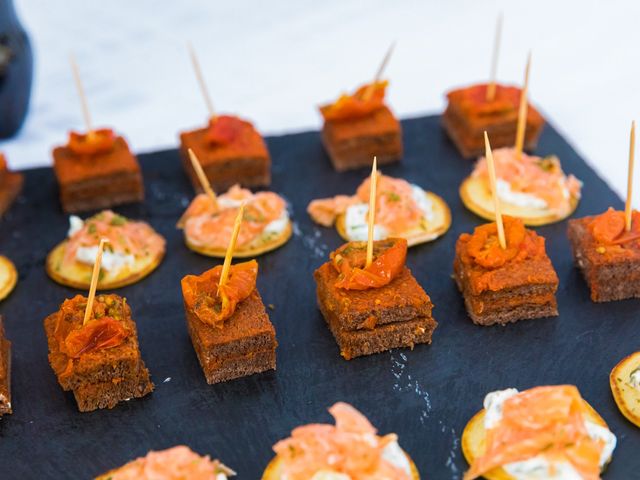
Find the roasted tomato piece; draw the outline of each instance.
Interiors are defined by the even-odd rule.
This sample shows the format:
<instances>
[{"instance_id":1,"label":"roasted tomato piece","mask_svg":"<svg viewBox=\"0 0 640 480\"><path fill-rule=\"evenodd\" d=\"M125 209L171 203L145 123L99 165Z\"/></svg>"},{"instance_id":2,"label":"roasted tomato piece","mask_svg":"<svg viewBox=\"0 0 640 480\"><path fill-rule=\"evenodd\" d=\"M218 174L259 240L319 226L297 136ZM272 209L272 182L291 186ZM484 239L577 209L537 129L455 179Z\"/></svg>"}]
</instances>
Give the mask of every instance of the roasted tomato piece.
<instances>
[{"instance_id":1,"label":"roasted tomato piece","mask_svg":"<svg viewBox=\"0 0 640 480\"><path fill-rule=\"evenodd\" d=\"M497 268L502 266L517 256L526 237L526 230L522 220L507 216L503 216L503 223L505 232L506 248L500 246L497 229L497 224L493 222L476 227L468 243L468 254L480 265L487 268Z\"/></svg>"},{"instance_id":2,"label":"roasted tomato piece","mask_svg":"<svg viewBox=\"0 0 640 480\"><path fill-rule=\"evenodd\" d=\"M320 110L325 120L335 120L355 118L365 116L383 107L386 89L388 82L384 81L373 84L366 84L362 86L352 95L345 94L341 95L335 103L321 107Z\"/></svg>"},{"instance_id":3,"label":"roasted tomato piece","mask_svg":"<svg viewBox=\"0 0 640 480\"><path fill-rule=\"evenodd\" d=\"M72 131L69 134L69 138L68 147L75 153L79 155L90 155L107 152L112 150L115 142L116 137L112 129L105 128L91 131L85 134Z\"/></svg>"},{"instance_id":4,"label":"roasted tomato piece","mask_svg":"<svg viewBox=\"0 0 640 480\"><path fill-rule=\"evenodd\" d=\"M196 315L201 321L210 325L220 324L234 313L238 304L249 296L255 288L258 271L258 263L254 260L240 263L231 266L226 284L220 289L218 285L222 271L222 266L217 266L198 276L190 275L183 278L182 285L185 302L192 307Z\"/></svg>"},{"instance_id":5,"label":"roasted tomato piece","mask_svg":"<svg viewBox=\"0 0 640 480\"><path fill-rule=\"evenodd\" d=\"M98 319L92 320L78 329L71 331L64 340L64 345L67 355L73 358L77 358L86 353L98 350L116 347L120 345L129 335L128 331L120 321L110 317L103 317Z\"/></svg>"},{"instance_id":6,"label":"roasted tomato piece","mask_svg":"<svg viewBox=\"0 0 640 480\"><path fill-rule=\"evenodd\" d=\"M215 117L210 120L207 135L207 139L211 144L218 145L227 145L232 143L239 137L246 122L234 116L221 115Z\"/></svg>"},{"instance_id":7,"label":"roasted tomato piece","mask_svg":"<svg viewBox=\"0 0 640 480\"><path fill-rule=\"evenodd\" d=\"M407 240L400 238L391 238L374 242L373 255L373 262L365 269L367 242L351 242L344 245L331 254L331 260L334 267L339 273L339 277L335 287L350 290L362 290L381 287L388 284L401 272L406 260L407 246Z\"/></svg>"}]
</instances>

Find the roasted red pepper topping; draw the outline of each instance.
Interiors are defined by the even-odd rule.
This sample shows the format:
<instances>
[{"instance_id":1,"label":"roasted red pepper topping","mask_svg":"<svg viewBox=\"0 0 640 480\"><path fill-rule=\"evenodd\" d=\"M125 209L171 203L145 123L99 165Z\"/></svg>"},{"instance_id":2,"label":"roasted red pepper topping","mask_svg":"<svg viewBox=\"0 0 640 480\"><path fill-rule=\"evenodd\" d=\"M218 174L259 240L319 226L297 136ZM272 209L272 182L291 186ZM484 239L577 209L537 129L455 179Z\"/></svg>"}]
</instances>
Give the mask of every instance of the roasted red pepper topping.
<instances>
[{"instance_id":1,"label":"roasted red pepper topping","mask_svg":"<svg viewBox=\"0 0 640 480\"><path fill-rule=\"evenodd\" d=\"M325 120L341 120L361 117L368 115L384 106L385 93L388 82L384 81L373 84L366 84L362 86L352 95L345 94L341 95L335 103L321 107L320 110Z\"/></svg>"},{"instance_id":2,"label":"roasted red pepper topping","mask_svg":"<svg viewBox=\"0 0 640 480\"><path fill-rule=\"evenodd\" d=\"M105 128L96 130L83 134L72 131L70 132L68 146L74 154L83 155L90 155L112 151L116 138L116 136L112 129Z\"/></svg>"},{"instance_id":3,"label":"roasted red pepper topping","mask_svg":"<svg viewBox=\"0 0 640 480\"><path fill-rule=\"evenodd\" d=\"M606 245L623 245L640 239L640 212L636 211L632 212L631 230L627 232L625 228L625 215L623 211L617 211L610 207L607 211L595 217L590 224L591 231L596 241L601 244Z\"/></svg>"},{"instance_id":4,"label":"roasted red pepper topping","mask_svg":"<svg viewBox=\"0 0 640 480\"><path fill-rule=\"evenodd\" d=\"M222 115L214 117L210 120L207 135L207 140L214 145L227 145L232 143L239 138L241 133L244 128L246 122L234 116Z\"/></svg>"},{"instance_id":5,"label":"roasted red pepper topping","mask_svg":"<svg viewBox=\"0 0 640 480\"><path fill-rule=\"evenodd\" d=\"M351 242L344 245L330 255L332 264L339 274L339 279L334 286L348 290L364 290L374 288L379 288L390 283L402 270L405 264L407 249L407 240L400 238L390 238L385 240L374 242L373 255L373 261L370 266L365 269L367 242Z\"/></svg>"},{"instance_id":6,"label":"roasted red pepper topping","mask_svg":"<svg viewBox=\"0 0 640 480\"><path fill-rule=\"evenodd\" d=\"M518 261L539 253L540 245L544 248L544 244L533 242L521 219L506 216L502 216L505 233L506 248L501 248L497 231L497 224L493 222L476 227L468 242L467 253L478 265L487 268L498 268L511 261Z\"/></svg>"},{"instance_id":7,"label":"roasted red pepper topping","mask_svg":"<svg viewBox=\"0 0 640 480\"><path fill-rule=\"evenodd\" d=\"M67 355L72 358L77 358L84 354L98 350L116 347L122 344L129 334L128 330L124 326L120 321L110 317L103 317L98 319L92 320L78 329L71 331L64 340L64 348Z\"/></svg>"},{"instance_id":8,"label":"roasted red pepper topping","mask_svg":"<svg viewBox=\"0 0 640 480\"><path fill-rule=\"evenodd\" d=\"M190 275L183 278L182 282L183 297L188 307L192 308L196 315L201 321L210 325L217 325L233 315L239 303L246 299L255 289L258 271L258 264L255 260L231 265L228 279L225 285L219 289L218 285L222 271L222 266L217 266L198 276Z\"/></svg>"}]
</instances>

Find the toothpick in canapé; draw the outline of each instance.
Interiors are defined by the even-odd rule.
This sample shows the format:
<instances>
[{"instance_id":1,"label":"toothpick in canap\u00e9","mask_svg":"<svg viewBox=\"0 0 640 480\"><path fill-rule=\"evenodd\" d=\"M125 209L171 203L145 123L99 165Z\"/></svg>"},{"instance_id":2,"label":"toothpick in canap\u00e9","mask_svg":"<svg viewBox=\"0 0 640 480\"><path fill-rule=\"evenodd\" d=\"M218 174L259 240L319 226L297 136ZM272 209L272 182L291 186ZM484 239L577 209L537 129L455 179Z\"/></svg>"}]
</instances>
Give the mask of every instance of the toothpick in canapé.
<instances>
[{"instance_id":1,"label":"toothpick in canap\u00e9","mask_svg":"<svg viewBox=\"0 0 640 480\"><path fill-rule=\"evenodd\" d=\"M209 114L210 119L215 119L215 112L209 91L205 82L201 67L197 57L195 51L190 43L188 43L188 48L191 60L195 74Z\"/></svg>"},{"instance_id":2,"label":"toothpick in canap\u00e9","mask_svg":"<svg viewBox=\"0 0 640 480\"><path fill-rule=\"evenodd\" d=\"M490 184L492 192L494 204L495 221L497 226L498 236L499 242L502 249L506 249L506 241L501 211L500 201L498 195L496 178L495 165L489 139L486 131L484 132L485 146L485 153L490 180Z\"/></svg>"},{"instance_id":3,"label":"toothpick in canap\u00e9","mask_svg":"<svg viewBox=\"0 0 640 480\"><path fill-rule=\"evenodd\" d=\"M245 203L243 202L240 206L235 220L232 235L227 250L224 261L222 270L219 281L219 288L225 285L228 279L232 259L239 232L242 222L244 213Z\"/></svg>"},{"instance_id":4,"label":"toothpick in canap\u00e9","mask_svg":"<svg viewBox=\"0 0 640 480\"><path fill-rule=\"evenodd\" d=\"M500 13L497 20L494 41L489 82L487 87L486 96L486 101L490 102L494 100L496 91L496 85L497 69L501 40L503 18L503 14Z\"/></svg>"},{"instance_id":5,"label":"toothpick in canap\u00e9","mask_svg":"<svg viewBox=\"0 0 640 480\"><path fill-rule=\"evenodd\" d=\"M87 135L92 135L94 130L92 124L90 113L86 96L80 76L78 66L72 53L69 58L73 75L81 105L84 120L87 131Z\"/></svg>"},{"instance_id":6,"label":"toothpick in canap\u00e9","mask_svg":"<svg viewBox=\"0 0 640 480\"><path fill-rule=\"evenodd\" d=\"M370 194L369 199L368 222L368 236L365 268L368 268L371 264L373 260L373 251L374 231L376 207L377 173L377 158L374 156L372 169L370 179Z\"/></svg>"},{"instance_id":7,"label":"toothpick in canap\u00e9","mask_svg":"<svg viewBox=\"0 0 640 480\"><path fill-rule=\"evenodd\" d=\"M83 321L83 325L86 325L93 315L93 307L100 271L104 247L105 244L109 242L107 238L102 238L99 243L93 269L88 298Z\"/></svg>"},{"instance_id":8,"label":"toothpick in canap\u00e9","mask_svg":"<svg viewBox=\"0 0 640 480\"><path fill-rule=\"evenodd\" d=\"M371 84L367 88L364 93L362 98L366 101L370 98L374 91L375 87L380 81L388 63L395 48L395 40L390 46L385 55L375 75Z\"/></svg>"},{"instance_id":9,"label":"toothpick in canap\u00e9","mask_svg":"<svg viewBox=\"0 0 640 480\"><path fill-rule=\"evenodd\" d=\"M212 188L208 179L205 174L199 161L197 157L191 148L189 148L188 151L192 166L204 191L209 197L214 207L217 206L217 198L215 193Z\"/></svg>"},{"instance_id":10,"label":"toothpick in canap\u00e9","mask_svg":"<svg viewBox=\"0 0 640 480\"><path fill-rule=\"evenodd\" d=\"M523 150L526 130L528 103L528 94L529 76L531 61L531 52L529 52L525 71L524 82L521 94L518 115L518 119L516 135L515 151L516 159L521 159Z\"/></svg>"},{"instance_id":11,"label":"toothpick in canap\u00e9","mask_svg":"<svg viewBox=\"0 0 640 480\"><path fill-rule=\"evenodd\" d=\"M631 229L632 223L632 193L633 175L634 167L635 145L635 121L632 121L630 135L629 155L628 170L628 175L627 194L625 206L625 229L628 233Z\"/></svg>"}]
</instances>

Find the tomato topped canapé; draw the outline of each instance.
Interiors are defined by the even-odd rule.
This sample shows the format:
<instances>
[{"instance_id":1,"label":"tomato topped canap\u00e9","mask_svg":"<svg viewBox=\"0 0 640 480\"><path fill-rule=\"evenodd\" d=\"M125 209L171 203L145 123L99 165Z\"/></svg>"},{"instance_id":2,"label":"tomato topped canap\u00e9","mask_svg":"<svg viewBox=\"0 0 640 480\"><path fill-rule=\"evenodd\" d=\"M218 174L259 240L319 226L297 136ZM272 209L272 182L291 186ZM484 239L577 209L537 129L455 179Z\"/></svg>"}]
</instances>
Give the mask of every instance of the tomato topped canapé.
<instances>
[{"instance_id":1,"label":"tomato topped canap\u00e9","mask_svg":"<svg viewBox=\"0 0 640 480\"><path fill-rule=\"evenodd\" d=\"M74 153L80 155L91 155L108 152L112 150L116 139L116 136L112 129L105 128L101 129L93 130L85 134L72 131L69 134L68 148Z\"/></svg>"},{"instance_id":2,"label":"tomato topped canap\u00e9","mask_svg":"<svg viewBox=\"0 0 640 480\"><path fill-rule=\"evenodd\" d=\"M209 122L209 127L207 133L207 140L213 145L229 145L241 137L241 133L245 129L245 125L250 124L237 117L228 115L222 115L212 118Z\"/></svg>"},{"instance_id":3,"label":"tomato topped canap\u00e9","mask_svg":"<svg viewBox=\"0 0 640 480\"><path fill-rule=\"evenodd\" d=\"M391 238L373 243L373 260L370 266L365 267L367 242L349 242L331 254L332 264L339 274L336 287L348 290L364 290L374 288L379 288L388 284L401 272L405 264L407 249L407 241L402 238Z\"/></svg>"},{"instance_id":4,"label":"tomato topped canap\u00e9","mask_svg":"<svg viewBox=\"0 0 640 480\"><path fill-rule=\"evenodd\" d=\"M502 216L505 234L506 248L502 248L499 241L496 222L493 222L476 227L472 235L465 234L468 238L467 253L475 263L485 268L492 269L501 267L510 262L515 262L544 253L544 241L538 242L536 234L524 228L523 220L507 216Z\"/></svg>"},{"instance_id":5,"label":"tomato topped canap\u00e9","mask_svg":"<svg viewBox=\"0 0 640 480\"><path fill-rule=\"evenodd\" d=\"M227 282L220 288L219 283L222 271L222 266L217 266L198 276L194 275L187 275L181 280L184 299L187 306L192 309L199 320L210 325L222 327L224 321L233 315L238 304L247 298L255 290L258 271L258 263L254 260L231 265Z\"/></svg>"},{"instance_id":6,"label":"tomato topped canap\u00e9","mask_svg":"<svg viewBox=\"0 0 640 480\"><path fill-rule=\"evenodd\" d=\"M628 248L640 248L640 212L636 211L632 212L631 230L626 231L625 215L623 211L617 211L610 207L607 211L593 218L589 226L596 242L602 245L619 245Z\"/></svg>"},{"instance_id":7,"label":"tomato topped canap\u00e9","mask_svg":"<svg viewBox=\"0 0 640 480\"><path fill-rule=\"evenodd\" d=\"M463 89L457 90L451 94L455 95L461 107L471 115L479 116L483 116L503 114L506 112L516 112L518 108L521 94L520 88L510 86L496 85L495 97L491 100L487 100L487 84L478 84Z\"/></svg>"},{"instance_id":8,"label":"tomato topped canap\u00e9","mask_svg":"<svg viewBox=\"0 0 640 480\"><path fill-rule=\"evenodd\" d=\"M344 120L366 116L384 107L384 101L388 81L381 81L374 84L366 84L358 88L354 94L343 94L332 104L320 107L320 112L325 120Z\"/></svg>"}]
</instances>

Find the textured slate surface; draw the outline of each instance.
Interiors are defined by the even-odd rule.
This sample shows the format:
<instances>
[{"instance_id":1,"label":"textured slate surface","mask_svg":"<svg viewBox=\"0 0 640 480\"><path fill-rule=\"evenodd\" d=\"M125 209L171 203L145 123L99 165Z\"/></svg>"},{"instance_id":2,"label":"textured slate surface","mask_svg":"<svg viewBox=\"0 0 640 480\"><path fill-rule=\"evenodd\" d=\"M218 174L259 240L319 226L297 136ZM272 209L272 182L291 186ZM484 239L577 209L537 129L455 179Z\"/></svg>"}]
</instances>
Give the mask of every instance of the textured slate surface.
<instances>
[{"instance_id":1,"label":"textured slate surface","mask_svg":"<svg viewBox=\"0 0 640 480\"><path fill-rule=\"evenodd\" d=\"M460 296L451 278L454 242L460 233L469 231L482 221L464 209L456 192L460 181L471 171L471 163L460 158L442 132L438 116L403 121L406 153L403 163L383 169L387 174L404 177L443 196L454 211L452 229L436 242L411 249L407 263L436 304L435 316L440 323L431 345L347 361L341 360L335 343L316 307L312 273L341 242L333 230L315 226L304 211L310 199L353 191L368 172L334 173L323 151L317 131L267 139L273 158L273 188L290 200L297 233L284 248L260 258L259 288L266 302L276 306L270 314L280 342L277 371L213 386L206 384L186 331L179 281L184 274L201 272L216 263L187 250L174 224L193 195L174 150L141 156L147 191L146 203L119 209L122 214L149 221L168 240L168 255L158 270L143 282L118 291L128 298L138 325L142 354L158 388L152 395L108 410L80 414L71 395L60 390L49 367L42 320L75 291L54 284L44 273L45 254L66 234L67 222L59 207L53 173L48 169L28 171L24 195L0 224L0 251L14 259L21 274L17 290L0 306L14 350L13 395L15 413L0 421L0 476L4 478L88 478L148 452L184 442L198 452L216 455L239 472L239 479L257 479L271 457L271 445L299 424L330 420L325 408L342 399L362 410L382 432L398 432L402 446L412 455L425 479L458 479L467 467L460 450L460 436L466 422L480 407L487 391L514 386L521 389L544 384L570 383L578 385L584 397L602 414L620 441L604 479L630 479L640 471L640 431L627 422L616 408L608 387L608 372L624 356L638 349L638 300L596 305L590 302L585 283L572 265L565 222L538 229L547 239L548 251L560 277L559 318L528 321L506 327L486 328L474 326L467 317ZM538 153L558 153L566 170L583 179L585 196L575 216L598 213L610 205L621 208L622 202L551 127L545 128Z\"/></svg>"}]
</instances>

